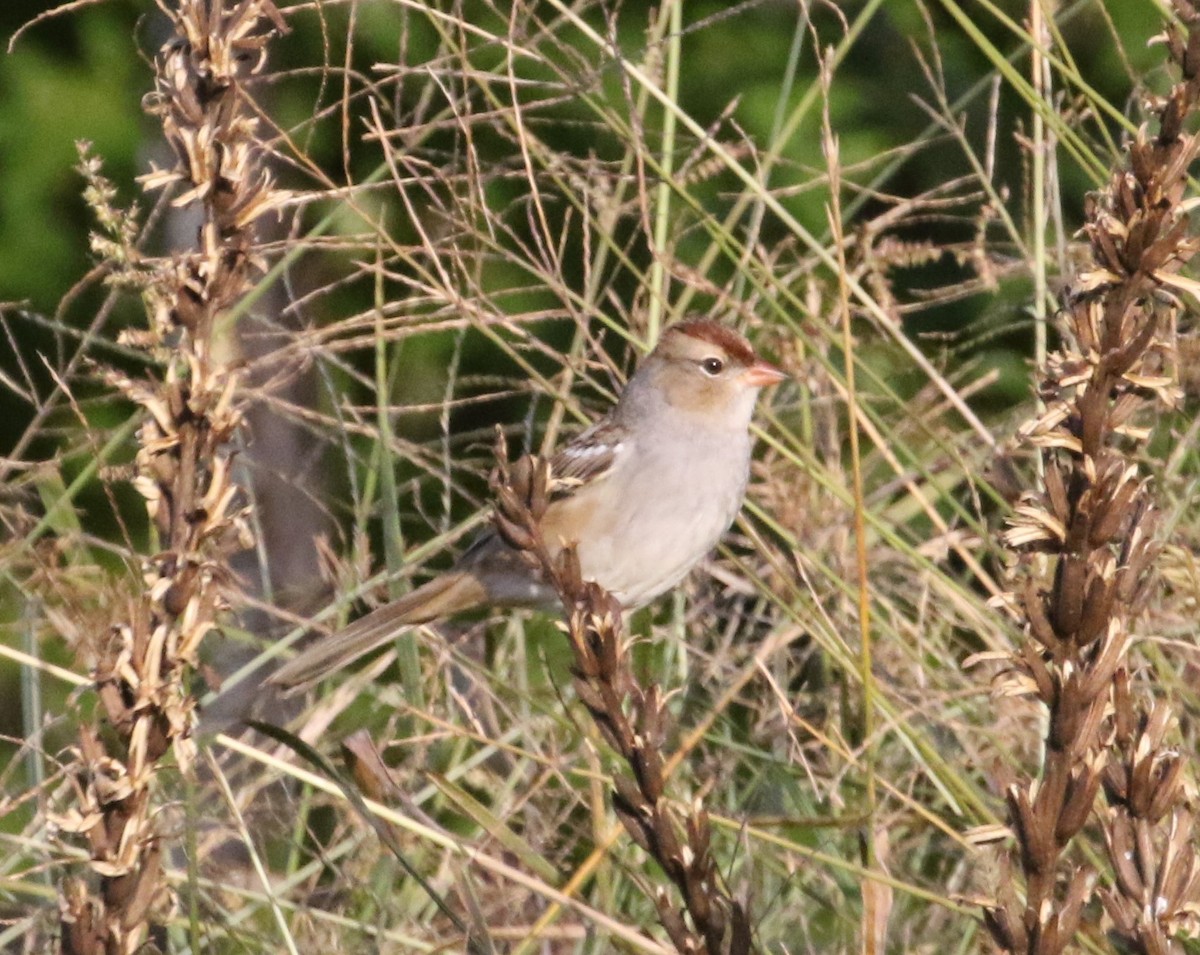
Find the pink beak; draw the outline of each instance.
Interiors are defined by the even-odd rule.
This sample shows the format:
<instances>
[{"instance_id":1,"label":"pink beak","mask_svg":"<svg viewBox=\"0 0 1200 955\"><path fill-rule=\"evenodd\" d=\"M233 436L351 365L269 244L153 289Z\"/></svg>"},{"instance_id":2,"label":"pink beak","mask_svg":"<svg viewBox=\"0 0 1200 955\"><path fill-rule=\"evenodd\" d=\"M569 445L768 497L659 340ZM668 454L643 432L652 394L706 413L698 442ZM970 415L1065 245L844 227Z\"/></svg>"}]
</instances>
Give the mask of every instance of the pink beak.
<instances>
[{"instance_id":1,"label":"pink beak","mask_svg":"<svg viewBox=\"0 0 1200 955\"><path fill-rule=\"evenodd\" d=\"M788 377L785 373L775 366L763 360L758 360L743 373L744 380L754 387L766 387L777 383Z\"/></svg>"}]
</instances>

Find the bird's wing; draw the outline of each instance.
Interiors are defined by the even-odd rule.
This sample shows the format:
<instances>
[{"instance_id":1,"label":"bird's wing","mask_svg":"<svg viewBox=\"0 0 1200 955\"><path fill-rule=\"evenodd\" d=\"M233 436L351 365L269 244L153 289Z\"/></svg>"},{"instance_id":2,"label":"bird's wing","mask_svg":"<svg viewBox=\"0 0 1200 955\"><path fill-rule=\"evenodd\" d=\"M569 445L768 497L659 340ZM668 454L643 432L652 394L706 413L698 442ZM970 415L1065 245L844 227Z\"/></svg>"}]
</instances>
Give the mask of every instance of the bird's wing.
<instances>
[{"instance_id":1,"label":"bird's wing","mask_svg":"<svg viewBox=\"0 0 1200 955\"><path fill-rule=\"evenodd\" d=\"M576 496L579 491L595 485L608 475L628 444L625 438L626 430L609 417L605 417L560 448L550 459L551 476L550 495L553 505L557 506ZM498 537L494 527L481 532L462 554L456 564L458 568L493 568L514 558L513 550Z\"/></svg>"},{"instance_id":2,"label":"bird's wing","mask_svg":"<svg viewBox=\"0 0 1200 955\"><path fill-rule=\"evenodd\" d=\"M578 488L598 482L609 474L627 442L624 428L607 418L580 434L557 452L550 461L554 496L559 497L572 494Z\"/></svg>"}]
</instances>

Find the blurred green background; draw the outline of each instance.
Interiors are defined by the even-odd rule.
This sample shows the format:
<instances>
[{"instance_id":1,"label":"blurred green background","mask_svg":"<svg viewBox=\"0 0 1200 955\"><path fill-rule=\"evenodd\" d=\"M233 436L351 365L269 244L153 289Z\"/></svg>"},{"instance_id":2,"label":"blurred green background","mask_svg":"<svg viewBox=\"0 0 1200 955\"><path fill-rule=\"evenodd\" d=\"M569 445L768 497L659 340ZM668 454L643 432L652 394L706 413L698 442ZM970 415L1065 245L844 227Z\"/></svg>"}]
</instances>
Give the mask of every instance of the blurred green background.
<instances>
[{"instance_id":1,"label":"blurred green background","mask_svg":"<svg viewBox=\"0 0 1200 955\"><path fill-rule=\"evenodd\" d=\"M150 90L150 60L161 42L164 19L152 2L108 0L98 5L46 20L26 31L0 62L0 164L6 189L0 195L0 299L49 313L91 263L86 237L93 225L81 201L75 142L90 140L126 203L139 196L134 179L157 147L156 123L141 110L141 99ZM793 4L769 2L738 4L688 2L680 100L697 120L711 123L735 100L734 118L754 139L765 139L780 108L780 85L792 47L797 18ZM928 116L913 99L930 96L917 54L932 54L922 7L908 0L888 0L879 7L836 75L832 106L846 166L904 145L928 125ZM1062 34L1082 73L1108 101L1121 105L1132 92L1130 69L1141 76L1160 62L1161 56L1145 44L1161 23L1156 5L1139 0L1063 5ZM952 100L987 78L992 69L978 46L936 2L925 7ZM274 69L320 65L324 40L341 45L347 10L330 6L319 19L309 13L292 18L293 32L271 46ZM396 59L401 19L396 7L384 1L359 4L354 59L363 67ZM905 166L889 185L893 193L915 195L967 171L959 151L948 144ZM279 122L302 121L311 115L319 80L273 85L268 106ZM653 4L630 2L619 5L619 31L627 53L637 60ZM799 169L821 165L815 113L810 124L793 138L783 167ZM11 0L0 6L0 35L6 39L49 5L35 0ZM999 179L1019 188L1020 155L1010 135L997 143ZM341 178L339 143L318 135L307 151L336 179ZM811 193L790 203L807 226L822 229L825 196ZM979 16L978 28L1003 52L1020 45L990 17ZM966 110L968 131L982 143L987 97L978 97ZM838 39L831 9L816 4L811 12L826 43ZM1001 123L1010 123L1027 110L1006 91L1002 92ZM1077 218L1085 182L1079 178L1063 188ZM426 54L419 29L406 40L413 63ZM801 54L800 75L808 79L814 72L810 39ZM1025 4L1005 3L1000 8L1017 21L1026 17ZM852 21L866 4L844 3L839 14ZM587 129L578 127L576 148L586 148ZM796 84L793 100L804 94L806 84ZM480 19L497 20L480 4ZM336 91L324 90L326 105Z\"/></svg>"}]
</instances>

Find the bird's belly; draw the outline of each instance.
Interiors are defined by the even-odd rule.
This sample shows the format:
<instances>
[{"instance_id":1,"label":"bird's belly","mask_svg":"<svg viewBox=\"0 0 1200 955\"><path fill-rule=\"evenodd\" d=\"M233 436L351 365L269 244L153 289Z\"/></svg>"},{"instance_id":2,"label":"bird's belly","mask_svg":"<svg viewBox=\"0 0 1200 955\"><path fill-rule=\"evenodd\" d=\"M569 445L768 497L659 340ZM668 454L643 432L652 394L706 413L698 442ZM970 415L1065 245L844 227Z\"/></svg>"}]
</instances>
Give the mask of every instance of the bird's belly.
<instances>
[{"instance_id":1,"label":"bird's belly","mask_svg":"<svg viewBox=\"0 0 1200 955\"><path fill-rule=\"evenodd\" d=\"M587 522L587 532L580 535L578 551L583 576L610 591L625 607L639 607L675 586L715 545L737 514L744 491L746 475L742 473L721 474L699 467L671 478L672 472L680 472L677 462L667 460L658 471L662 478L635 494L604 494L605 503L594 506Z\"/></svg>"}]
</instances>

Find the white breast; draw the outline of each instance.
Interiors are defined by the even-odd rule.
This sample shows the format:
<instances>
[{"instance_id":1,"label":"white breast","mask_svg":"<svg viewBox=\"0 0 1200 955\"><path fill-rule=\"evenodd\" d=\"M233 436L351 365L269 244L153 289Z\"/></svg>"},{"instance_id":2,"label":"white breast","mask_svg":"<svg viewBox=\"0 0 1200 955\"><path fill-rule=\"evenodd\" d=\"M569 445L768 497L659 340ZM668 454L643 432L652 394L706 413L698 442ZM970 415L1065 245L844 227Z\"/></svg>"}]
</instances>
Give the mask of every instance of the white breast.
<instances>
[{"instance_id":1,"label":"white breast","mask_svg":"<svg viewBox=\"0 0 1200 955\"><path fill-rule=\"evenodd\" d=\"M631 609L643 605L676 585L715 545L737 515L746 486L750 452L749 434L744 430L734 434L691 431L686 454L675 448L633 446L623 449L622 459L590 497L585 533L581 534L578 549L583 577L596 581Z\"/></svg>"}]
</instances>

